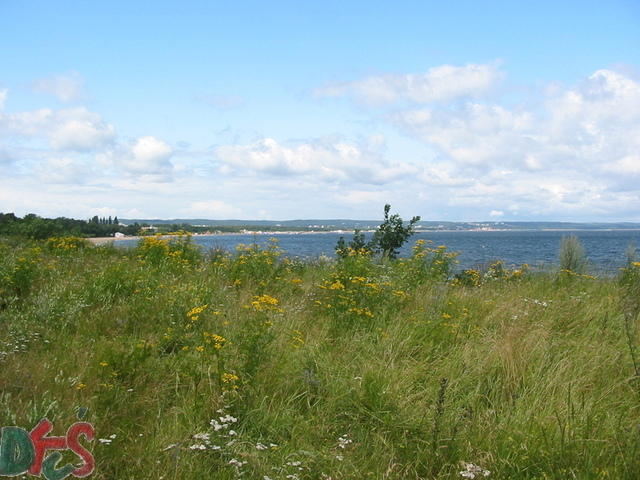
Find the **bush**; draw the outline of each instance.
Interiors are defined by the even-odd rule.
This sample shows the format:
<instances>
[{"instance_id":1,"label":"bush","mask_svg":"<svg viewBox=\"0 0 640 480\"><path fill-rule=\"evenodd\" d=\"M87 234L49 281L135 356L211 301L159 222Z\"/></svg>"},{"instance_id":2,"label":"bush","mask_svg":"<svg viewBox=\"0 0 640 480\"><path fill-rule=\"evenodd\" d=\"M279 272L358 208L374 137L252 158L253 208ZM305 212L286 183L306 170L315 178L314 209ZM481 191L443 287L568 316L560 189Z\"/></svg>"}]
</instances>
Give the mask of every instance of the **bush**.
<instances>
[{"instance_id":1,"label":"bush","mask_svg":"<svg viewBox=\"0 0 640 480\"><path fill-rule=\"evenodd\" d=\"M401 264L399 270L409 286L413 287L429 281L446 281L450 276L456 263L456 258L458 254L454 252L448 252L445 246L441 245L435 248L426 245L432 241L418 240L412 250L412 255L407 259L400 260Z\"/></svg>"},{"instance_id":2,"label":"bush","mask_svg":"<svg viewBox=\"0 0 640 480\"><path fill-rule=\"evenodd\" d=\"M578 238L574 235L567 236L563 236L561 240L559 256L560 270L581 274L585 273L587 268L587 261L584 249Z\"/></svg>"},{"instance_id":3,"label":"bush","mask_svg":"<svg viewBox=\"0 0 640 480\"><path fill-rule=\"evenodd\" d=\"M351 253L353 256L353 252L357 252L368 255L373 253L370 245L365 240L365 236L360 230L356 229L352 239L347 246L344 237L340 237L336 245L335 250L336 253L339 257L344 258L348 257Z\"/></svg>"},{"instance_id":4,"label":"bush","mask_svg":"<svg viewBox=\"0 0 640 480\"><path fill-rule=\"evenodd\" d=\"M164 265L182 266L194 265L202 259L202 255L198 246L192 243L191 236L187 235L181 235L171 239L163 238L159 236L145 237L140 240L134 252L140 259L157 266Z\"/></svg>"}]
</instances>

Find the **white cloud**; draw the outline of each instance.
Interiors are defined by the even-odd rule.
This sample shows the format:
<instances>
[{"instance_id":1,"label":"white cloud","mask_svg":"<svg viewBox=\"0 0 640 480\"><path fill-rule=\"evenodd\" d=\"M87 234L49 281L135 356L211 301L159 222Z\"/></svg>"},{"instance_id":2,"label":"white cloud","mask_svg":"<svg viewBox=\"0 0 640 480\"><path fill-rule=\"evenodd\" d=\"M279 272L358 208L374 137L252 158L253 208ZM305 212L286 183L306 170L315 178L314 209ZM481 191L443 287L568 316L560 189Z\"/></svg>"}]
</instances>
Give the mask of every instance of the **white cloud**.
<instances>
[{"instance_id":1,"label":"white cloud","mask_svg":"<svg viewBox=\"0 0 640 480\"><path fill-rule=\"evenodd\" d=\"M146 136L138 139L131 149L132 157L126 161L126 167L134 172L149 173L161 173L171 169L172 167L170 160L173 150L167 143L152 136Z\"/></svg>"},{"instance_id":2,"label":"white cloud","mask_svg":"<svg viewBox=\"0 0 640 480\"><path fill-rule=\"evenodd\" d=\"M111 125L106 123L97 113L91 112L82 106L77 108L57 110L43 109L7 114L0 113L0 135L17 135L17 136L47 139L52 147L59 150L88 151L100 148L110 143L115 137L115 128Z\"/></svg>"},{"instance_id":3,"label":"white cloud","mask_svg":"<svg viewBox=\"0 0 640 480\"><path fill-rule=\"evenodd\" d=\"M52 95L64 102L69 102L81 100L86 97L84 90L84 78L77 72L71 72L64 75L57 75L39 79L33 82L33 90L40 93L44 93Z\"/></svg>"},{"instance_id":4,"label":"white cloud","mask_svg":"<svg viewBox=\"0 0 640 480\"><path fill-rule=\"evenodd\" d=\"M489 215L492 217L500 217L504 215L504 212L500 210L491 210Z\"/></svg>"},{"instance_id":5,"label":"white cloud","mask_svg":"<svg viewBox=\"0 0 640 480\"><path fill-rule=\"evenodd\" d=\"M66 150L87 151L99 148L107 144L113 140L115 136L115 131L114 127L105 123L98 114L89 111L84 108L78 108L76 109L59 111L49 133L52 145L56 148L62 150Z\"/></svg>"},{"instance_id":6,"label":"white cloud","mask_svg":"<svg viewBox=\"0 0 640 480\"><path fill-rule=\"evenodd\" d=\"M5 104L8 93L8 89L3 89L1 90L0 91L0 110L3 110L4 108L4 104Z\"/></svg>"},{"instance_id":7,"label":"white cloud","mask_svg":"<svg viewBox=\"0 0 640 480\"><path fill-rule=\"evenodd\" d=\"M157 188L155 184L171 182L175 170L171 158L173 154L173 149L163 141L151 136L147 136L128 143L117 143L110 148L95 154L95 163L107 171L119 176L116 182L120 188L135 190L148 186L153 189Z\"/></svg>"},{"instance_id":8,"label":"white cloud","mask_svg":"<svg viewBox=\"0 0 640 480\"><path fill-rule=\"evenodd\" d=\"M462 170L472 166L476 172L487 172L493 170L544 171L546 175L563 175L598 178L599 172L633 174L639 173L637 152L640 148L640 83L610 71L598 71L576 88L558 92L551 98L534 108L524 109L508 109L502 106L468 102L456 109L419 109L400 111L391 120L410 135L437 149L442 156Z\"/></svg>"},{"instance_id":9,"label":"white cloud","mask_svg":"<svg viewBox=\"0 0 640 480\"><path fill-rule=\"evenodd\" d=\"M255 143L247 145L221 146L215 150L216 156L228 167L234 167L236 172L243 174L266 174L278 176L308 176L324 182L349 182L371 184L380 184L390 182L416 173L417 169L408 163L396 162L386 162L379 153L370 150L369 146L361 146L340 141L320 140L299 143L289 146L283 145L273 139L266 138Z\"/></svg>"},{"instance_id":10,"label":"white cloud","mask_svg":"<svg viewBox=\"0 0 640 480\"><path fill-rule=\"evenodd\" d=\"M496 64L469 64L464 66L443 65L431 68L425 73L415 74L371 76L357 81L340 84L330 85L316 91L317 96L327 97L352 96L365 103L384 104L404 100L420 103L424 103L448 101L462 97L476 97L484 95L494 87L503 77Z\"/></svg>"},{"instance_id":11,"label":"white cloud","mask_svg":"<svg viewBox=\"0 0 640 480\"><path fill-rule=\"evenodd\" d=\"M620 159L610 164L604 166L605 170L607 170L617 174L626 175L631 175L635 176L640 175L640 155L636 154L636 155L631 154Z\"/></svg>"}]
</instances>

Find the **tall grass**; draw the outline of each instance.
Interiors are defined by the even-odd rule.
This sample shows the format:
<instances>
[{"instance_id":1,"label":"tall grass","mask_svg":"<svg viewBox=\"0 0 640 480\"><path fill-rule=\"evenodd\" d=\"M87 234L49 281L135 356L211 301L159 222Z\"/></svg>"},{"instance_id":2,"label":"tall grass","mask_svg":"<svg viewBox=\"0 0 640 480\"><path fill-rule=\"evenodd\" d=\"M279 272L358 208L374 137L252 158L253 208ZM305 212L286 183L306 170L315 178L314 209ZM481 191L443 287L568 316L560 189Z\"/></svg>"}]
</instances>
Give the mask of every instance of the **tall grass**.
<instances>
[{"instance_id":1,"label":"tall grass","mask_svg":"<svg viewBox=\"0 0 640 480\"><path fill-rule=\"evenodd\" d=\"M100 439L90 445L97 460L95 479L237 479L454 479L467 472L503 479L581 478L635 479L640 469L640 417L636 344L640 264L630 262L619 279L574 276L570 282L558 282L556 275L494 265L486 272L467 271L452 279L451 268L456 257L444 248L418 243L409 258L379 263L365 253L354 250L338 261L301 262L285 258L277 247L241 246L236 252L203 254L186 237L175 242L149 238L132 251L90 246L69 240L39 244L0 244L0 425L18 425L28 429L45 415L54 422L59 435L75 420L79 407L86 407Z\"/></svg>"}]
</instances>

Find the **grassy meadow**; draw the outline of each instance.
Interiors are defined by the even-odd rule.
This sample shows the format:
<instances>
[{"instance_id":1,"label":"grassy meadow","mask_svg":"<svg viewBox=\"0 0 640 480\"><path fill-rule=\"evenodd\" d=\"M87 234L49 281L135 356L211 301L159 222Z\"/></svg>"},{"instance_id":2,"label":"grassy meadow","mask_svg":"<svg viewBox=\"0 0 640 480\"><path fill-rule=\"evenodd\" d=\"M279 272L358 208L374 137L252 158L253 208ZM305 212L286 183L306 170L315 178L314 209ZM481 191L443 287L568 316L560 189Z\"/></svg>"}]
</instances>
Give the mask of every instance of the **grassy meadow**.
<instances>
[{"instance_id":1,"label":"grassy meadow","mask_svg":"<svg viewBox=\"0 0 640 480\"><path fill-rule=\"evenodd\" d=\"M55 424L54 434L63 434L84 406L98 436L88 447L96 459L95 479L445 479L468 478L513 479L637 479L640 475L640 353L636 336L640 307L640 263L629 262L618 278L597 278L573 271L531 272L525 267L510 270L498 263L485 270L452 274L455 256L444 247L417 242L410 258L382 261L354 249L341 259L288 260L274 241L268 249L248 244L233 252L198 250L187 236L169 241L151 236L131 250L89 245L78 238L56 238L40 242L0 241L0 426L17 425L29 430L44 416Z\"/></svg>"}]
</instances>

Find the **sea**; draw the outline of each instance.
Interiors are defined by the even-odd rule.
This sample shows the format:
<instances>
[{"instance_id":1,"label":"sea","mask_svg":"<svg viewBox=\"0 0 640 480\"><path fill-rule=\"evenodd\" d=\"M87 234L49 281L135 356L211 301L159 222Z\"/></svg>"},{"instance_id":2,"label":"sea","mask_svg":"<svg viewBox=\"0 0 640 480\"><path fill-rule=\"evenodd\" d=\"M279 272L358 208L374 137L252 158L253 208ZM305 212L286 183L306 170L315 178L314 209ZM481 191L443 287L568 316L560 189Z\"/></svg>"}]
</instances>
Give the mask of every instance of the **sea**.
<instances>
[{"instance_id":1,"label":"sea","mask_svg":"<svg viewBox=\"0 0 640 480\"><path fill-rule=\"evenodd\" d=\"M469 268L483 268L497 260L501 260L508 266L518 266L525 263L537 270L554 269L558 264L558 256L560 243L563 236L574 235L579 239L585 250L591 273L613 275L625 264L629 246L640 246L640 230L519 231L491 231L439 231L419 232L413 235L400 251L400 256L410 255L411 247L417 240L422 239L431 242L433 246L445 245L448 251L458 252L457 270ZM263 234L240 234L196 235L192 240L206 251L213 249L222 249L233 251L238 244L257 244L265 247L271 238L277 238L279 246L287 256L294 258L311 259L321 256L335 257L334 248L341 235L348 241L352 237L352 233L271 233ZM115 242L116 246L130 247L135 246L138 241L125 239ZM371 238L372 233L366 233L367 238Z\"/></svg>"}]
</instances>

